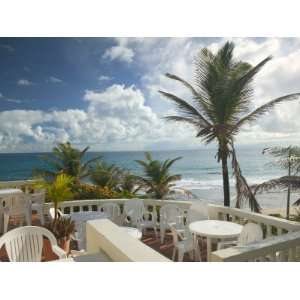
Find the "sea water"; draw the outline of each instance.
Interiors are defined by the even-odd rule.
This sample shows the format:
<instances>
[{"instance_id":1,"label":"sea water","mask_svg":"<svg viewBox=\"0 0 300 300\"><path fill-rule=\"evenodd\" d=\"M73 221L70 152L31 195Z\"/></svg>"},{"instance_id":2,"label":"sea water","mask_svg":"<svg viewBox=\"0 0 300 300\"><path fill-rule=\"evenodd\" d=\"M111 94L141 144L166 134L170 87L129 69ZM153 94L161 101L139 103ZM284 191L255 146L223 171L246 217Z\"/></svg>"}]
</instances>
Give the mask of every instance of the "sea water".
<instances>
[{"instance_id":1,"label":"sea water","mask_svg":"<svg viewBox=\"0 0 300 300\"><path fill-rule=\"evenodd\" d=\"M223 201L222 185L222 173L221 164L215 159L216 149L201 149L198 150L152 151L153 158L160 160L171 159L178 157L183 157L174 164L171 169L171 173L181 175L182 179L176 183L176 186L189 190L198 198L206 201L220 203ZM237 149L237 155L243 174L246 178L249 184L259 183L270 179L285 175L285 171L270 165L271 158L262 154L262 148L257 147L255 148L243 148ZM0 154L0 181L15 180L20 180L32 178L34 169L39 168L44 168L48 165L41 158L45 153L13 153L8 154ZM130 170L135 174L142 175L142 168L134 161L144 159L144 152L138 152L89 152L85 155L87 160L100 155L104 161L121 167ZM281 193L270 193L258 197L262 206L267 207L284 207L286 197ZM231 195L234 197L234 178L230 176ZM298 199L298 194L292 194L292 200ZM231 174L231 162L229 157L228 165Z\"/></svg>"}]
</instances>

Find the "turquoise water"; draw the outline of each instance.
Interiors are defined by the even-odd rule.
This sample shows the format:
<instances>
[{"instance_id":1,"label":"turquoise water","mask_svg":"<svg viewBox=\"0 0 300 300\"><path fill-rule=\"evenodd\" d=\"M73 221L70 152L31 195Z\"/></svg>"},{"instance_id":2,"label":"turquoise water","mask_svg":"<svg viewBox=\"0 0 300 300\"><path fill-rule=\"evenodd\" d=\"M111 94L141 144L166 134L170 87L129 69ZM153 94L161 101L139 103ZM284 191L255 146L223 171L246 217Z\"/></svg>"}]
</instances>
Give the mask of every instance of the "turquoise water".
<instances>
[{"instance_id":1,"label":"turquoise water","mask_svg":"<svg viewBox=\"0 0 300 300\"><path fill-rule=\"evenodd\" d=\"M182 180L176 183L178 186L183 187L191 191L200 198L216 202L220 202L222 198L222 181L221 166L217 162L215 158L216 150L204 149L202 150L187 150L165 151L156 151L152 152L155 159L163 160L169 158L174 158L181 155L182 159L173 164L172 172L177 173L182 175ZM250 184L258 183L284 174L282 170L266 165L271 159L261 154L262 148L254 148L252 149L241 149L237 150L238 157L243 173ZM20 153L16 154L0 154L0 181L11 180L19 180L31 178L33 169L45 166L45 164L40 158L42 154L34 153ZM89 159L96 156L101 155L106 162L115 164L131 171L136 174L141 174L141 170L138 164L134 160L144 158L144 152L88 152L86 158ZM232 194L234 193L234 182L231 178ZM273 201L269 206L279 205Z\"/></svg>"}]
</instances>

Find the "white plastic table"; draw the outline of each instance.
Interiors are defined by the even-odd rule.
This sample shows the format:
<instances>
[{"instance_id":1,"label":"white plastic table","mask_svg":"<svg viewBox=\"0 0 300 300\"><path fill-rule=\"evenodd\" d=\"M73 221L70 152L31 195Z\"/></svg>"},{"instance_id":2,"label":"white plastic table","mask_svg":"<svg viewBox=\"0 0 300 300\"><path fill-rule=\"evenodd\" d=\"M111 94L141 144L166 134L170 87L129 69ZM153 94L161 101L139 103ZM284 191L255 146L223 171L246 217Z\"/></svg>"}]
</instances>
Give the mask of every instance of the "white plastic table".
<instances>
[{"instance_id":1,"label":"white plastic table","mask_svg":"<svg viewBox=\"0 0 300 300\"><path fill-rule=\"evenodd\" d=\"M76 231L76 237L79 249L79 250L86 249L86 222L90 220L92 220L108 218L108 216L106 213L98 211L84 211L86 212L81 212L71 213L70 215L71 219L75 222Z\"/></svg>"},{"instance_id":2,"label":"white plastic table","mask_svg":"<svg viewBox=\"0 0 300 300\"><path fill-rule=\"evenodd\" d=\"M211 261L211 239L215 239L238 238L244 226L231 222L216 220L204 220L200 221L193 222L188 226L195 239L197 236L206 237L207 239L207 261Z\"/></svg>"},{"instance_id":3,"label":"white plastic table","mask_svg":"<svg viewBox=\"0 0 300 300\"><path fill-rule=\"evenodd\" d=\"M123 230L128 234L134 238L140 240L142 237L142 232L136 228L123 226L121 227L119 227Z\"/></svg>"}]
</instances>

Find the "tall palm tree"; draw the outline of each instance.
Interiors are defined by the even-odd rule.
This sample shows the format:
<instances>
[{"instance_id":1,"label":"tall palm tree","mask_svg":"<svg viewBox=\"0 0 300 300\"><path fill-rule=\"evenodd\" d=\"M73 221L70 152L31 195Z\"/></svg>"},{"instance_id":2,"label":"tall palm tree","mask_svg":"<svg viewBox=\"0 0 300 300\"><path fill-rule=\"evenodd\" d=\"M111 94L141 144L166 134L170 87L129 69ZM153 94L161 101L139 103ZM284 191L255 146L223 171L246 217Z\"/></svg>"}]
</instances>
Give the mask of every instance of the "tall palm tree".
<instances>
[{"instance_id":1,"label":"tall palm tree","mask_svg":"<svg viewBox=\"0 0 300 300\"><path fill-rule=\"evenodd\" d=\"M278 104L282 102L297 99L300 93L289 94L275 99L255 109L249 113L252 104L253 92L253 88L252 83L255 76L267 62L271 60L271 57L267 57L255 66L252 66L245 62L235 60L233 56L234 46L233 42L227 42L214 55L208 48L203 48L199 53L195 61L195 82L194 86L178 76L170 74L165 74L169 78L175 80L183 84L192 93L192 102L187 101L173 94L162 91L159 92L177 105L178 115L165 117L167 120L192 124L196 128L197 132L196 137L200 137L207 144L213 141L218 143L217 160L222 163L224 202L224 206L230 206L230 196L228 166L228 158L232 155L232 164L233 172L236 178L237 198L237 206L239 207L244 200L248 200L252 210L259 211L259 206L241 171L237 159L234 147L234 139L243 126L252 122Z\"/></svg>"},{"instance_id":2,"label":"tall palm tree","mask_svg":"<svg viewBox=\"0 0 300 300\"><path fill-rule=\"evenodd\" d=\"M182 157L178 157L174 159L168 159L162 162L158 160L154 160L148 151L145 155L145 161L141 160L136 160L137 163L143 167L144 176L137 176L141 183L142 187L146 188L146 193L151 196L155 197L157 199L163 199L170 191L170 187L174 186L173 182L181 179L181 175L177 174L173 175L170 175L169 168L178 160Z\"/></svg>"},{"instance_id":3,"label":"tall palm tree","mask_svg":"<svg viewBox=\"0 0 300 300\"><path fill-rule=\"evenodd\" d=\"M47 169L36 169L34 174L40 175L51 180L55 178L59 173L63 173L72 177L73 177L75 182L78 182L85 177L89 176L89 167L91 163L100 159L100 156L93 158L89 160L85 161L84 158L89 148L88 146L82 150L77 149L72 146L68 141L67 143L60 143L54 147L51 154L48 154L41 157L44 161L48 164Z\"/></svg>"},{"instance_id":4,"label":"tall palm tree","mask_svg":"<svg viewBox=\"0 0 300 300\"><path fill-rule=\"evenodd\" d=\"M269 180L257 185L253 186L255 194L259 192L268 191L278 189L287 189L286 219L289 219L290 212L290 197L292 189L299 189L298 178L297 176L300 170L300 147L296 146L289 146L287 147L276 147L266 148L263 150L263 154L268 154L276 158L276 160L272 162L272 165L278 166L282 169L287 170L287 176L282 177Z\"/></svg>"}]
</instances>

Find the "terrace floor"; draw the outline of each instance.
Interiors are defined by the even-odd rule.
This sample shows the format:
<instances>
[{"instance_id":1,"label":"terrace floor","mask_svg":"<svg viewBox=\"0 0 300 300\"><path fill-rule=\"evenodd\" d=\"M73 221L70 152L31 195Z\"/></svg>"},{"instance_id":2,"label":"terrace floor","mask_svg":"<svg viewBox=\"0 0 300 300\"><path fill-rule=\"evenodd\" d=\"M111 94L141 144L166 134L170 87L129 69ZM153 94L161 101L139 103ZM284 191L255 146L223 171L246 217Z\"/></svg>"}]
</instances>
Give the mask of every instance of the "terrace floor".
<instances>
[{"instance_id":1,"label":"terrace floor","mask_svg":"<svg viewBox=\"0 0 300 300\"><path fill-rule=\"evenodd\" d=\"M170 233L167 232L165 236L165 240L163 244L160 243L160 238L155 236L154 231L149 230L142 236L142 242L163 255L172 260L173 246L172 237ZM200 241L201 257L202 261L206 261L206 245L205 241ZM0 261L9 261L7 256L4 247L0 249ZM34 213L32 216L32 225L40 226L42 225ZM195 260L191 260L188 254L185 254L184 258L184 262L190 262ZM76 251L76 243L71 243L71 249ZM15 228L15 225L10 222L9 229ZM44 258L44 261L52 260L50 259ZM55 259L55 255L54 257L51 259Z\"/></svg>"}]
</instances>

